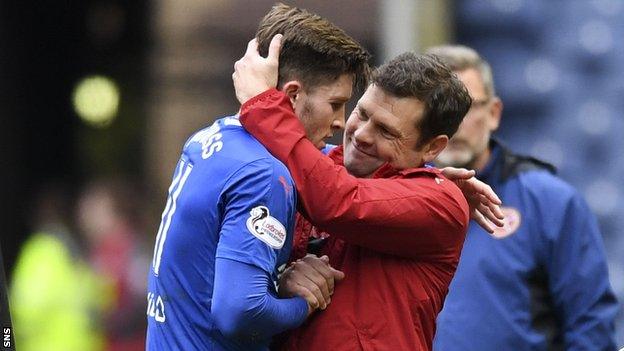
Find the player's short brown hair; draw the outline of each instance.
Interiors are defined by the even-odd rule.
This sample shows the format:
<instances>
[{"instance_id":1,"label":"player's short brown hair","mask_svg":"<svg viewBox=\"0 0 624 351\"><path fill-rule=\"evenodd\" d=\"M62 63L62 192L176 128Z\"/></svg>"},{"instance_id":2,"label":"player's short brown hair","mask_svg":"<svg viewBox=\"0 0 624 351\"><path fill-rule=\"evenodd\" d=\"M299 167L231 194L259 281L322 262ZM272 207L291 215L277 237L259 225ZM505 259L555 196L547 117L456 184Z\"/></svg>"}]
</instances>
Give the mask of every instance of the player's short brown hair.
<instances>
[{"instance_id":1,"label":"player's short brown hair","mask_svg":"<svg viewBox=\"0 0 624 351\"><path fill-rule=\"evenodd\" d=\"M278 87L289 80L300 80L304 85L304 89L311 90L320 85L333 82L344 74L354 74L354 88L358 90L364 88L367 84L370 69L368 63L370 55L364 48L341 29L323 18L306 10L277 3L264 17L260 22L256 35L260 54L266 57L270 42L274 35L279 34L283 35L279 61Z\"/></svg>"},{"instance_id":2,"label":"player's short brown hair","mask_svg":"<svg viewBox=\"0 0 624 351\"><path fill-rule=\"evenodd\" d=\"M388 93L398 97L414 97L424 103L425 107L422 118L417 127L421 134L417 147L422 146L438 135L446 135L450 138L454 135L470 107L472 100L465 86L450 69L446 66L434 55L418 55L408 52L398 56L375 70L372 79L374 84Z\"/></svg>"}]
</instances>

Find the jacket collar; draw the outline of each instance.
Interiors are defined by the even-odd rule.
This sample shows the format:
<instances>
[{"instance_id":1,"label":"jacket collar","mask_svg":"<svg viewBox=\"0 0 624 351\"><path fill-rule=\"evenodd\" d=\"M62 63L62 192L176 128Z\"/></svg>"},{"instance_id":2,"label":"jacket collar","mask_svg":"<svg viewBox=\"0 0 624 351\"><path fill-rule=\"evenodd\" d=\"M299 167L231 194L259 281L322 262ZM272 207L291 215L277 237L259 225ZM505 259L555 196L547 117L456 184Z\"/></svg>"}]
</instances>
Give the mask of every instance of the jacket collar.
<instances>
[{"instance_id":1,"label":"jacket collar","mask_svg":"<svg viewBox=\"0 0 624 351\"><path fill-rule=\"evenodd\" d=\"M389 163L385 163L375 171L372 178L390 178L395 177L408 178L418 174L427 173L437 175L441 173L441 172L438 168L425 166L416 168L411 168L400 170L394 169ZM338 165L344 166L344 152L343 145L339 145L333 149L327 155Z\"/></svg>"},{"instance_id":2,"label":"jacket collar","mask_svg":"<svg viewBox=\"0 0 624 351\"><path fill-rule=\"evenodd\" d=\"M496 138L491 138L489 145L491 153L490 159L482 171L477 173L477 178L487 183L491 183L498 179L504 181L515 175L532 170L541 169L556 174L556 168L550 164L530 156L519 155L512 152L509 148Z\"/></svg>"}]
</instances>

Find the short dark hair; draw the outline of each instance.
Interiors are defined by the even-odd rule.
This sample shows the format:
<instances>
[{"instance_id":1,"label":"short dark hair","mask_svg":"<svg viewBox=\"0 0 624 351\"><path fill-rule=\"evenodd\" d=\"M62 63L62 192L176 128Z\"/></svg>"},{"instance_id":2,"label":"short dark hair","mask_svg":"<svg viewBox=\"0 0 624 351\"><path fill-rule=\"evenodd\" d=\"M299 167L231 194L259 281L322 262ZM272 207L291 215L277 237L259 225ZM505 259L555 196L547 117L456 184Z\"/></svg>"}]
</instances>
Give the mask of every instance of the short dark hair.
<instances>
[{"instance_id":1,"label":"short dark hair","mask_svg":"<svg viewBox=\"0 0 624 351\"><path fill-rule=\"evenodd\" d=\"M259 52L263 57L267 55L270 42L274 35L279 34L283 35L279 61L278 87L289 80L296 79L303 83L306 90L310 90L320 85L333 82L344 74L354 74L354 88L358 90L363 88L367 85L370 69L368 63L370 55L363 47L342 30L323 18L305 10L278 3L261 20L256 34Z\"/></svg>"},{"instance_id":2,"label":"short dark hair","mask_svg":"<svg viewBox=\"0 0 624 351\"><path fill-rule=\"evenodd\" d=\"M397 97L414 97L423 102L425 106L422 119L417 127L422 135L416 147L421 147L437 135L446 135L450 138L454 135L473 101L464 85L451 70L447 67L434 55L417 55L407 51L374 70L372 79L373 83L384 91Z\"/></svg>"}]
</instances>

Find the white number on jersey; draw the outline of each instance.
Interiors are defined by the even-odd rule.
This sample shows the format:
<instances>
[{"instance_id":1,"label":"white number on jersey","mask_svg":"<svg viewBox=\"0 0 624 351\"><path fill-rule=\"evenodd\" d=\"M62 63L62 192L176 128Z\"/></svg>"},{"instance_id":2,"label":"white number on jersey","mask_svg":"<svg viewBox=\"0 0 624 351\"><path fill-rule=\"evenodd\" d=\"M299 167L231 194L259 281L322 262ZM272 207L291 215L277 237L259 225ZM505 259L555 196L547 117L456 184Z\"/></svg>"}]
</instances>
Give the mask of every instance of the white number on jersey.
<instances>
[{"instance_id":1,"label":"white number on jersey","mask_svg":"<svg viewBox=\"0 0 624 351\"><path fill-rule=\"evenodd\" d=\"M179 160L179 165L173 180L169 188L166 206L163 212L155 244L153 260L152 264L154 273L158 276L164 244L166 240L168 231L172 221L172 218L176 210L177 204L177 200L188 177L193 168L193 164L186 164L183 160Z\"/></svg>"}]
</instances>

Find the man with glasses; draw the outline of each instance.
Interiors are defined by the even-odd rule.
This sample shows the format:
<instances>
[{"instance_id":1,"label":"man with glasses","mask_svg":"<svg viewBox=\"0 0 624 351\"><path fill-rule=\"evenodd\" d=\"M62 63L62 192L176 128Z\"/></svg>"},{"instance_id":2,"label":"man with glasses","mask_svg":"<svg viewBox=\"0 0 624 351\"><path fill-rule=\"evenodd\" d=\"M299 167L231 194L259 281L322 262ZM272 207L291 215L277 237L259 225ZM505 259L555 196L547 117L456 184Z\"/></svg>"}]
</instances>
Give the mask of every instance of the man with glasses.
<instances>
[{"instance_id":1,"label":"man with glasses","mask_svg":"<svg viewBox=\"0 0 624 351\"><path fill-rule=\"evenodd\" d=\"M460 167L476 170L478 178L491 186L504 202L505 226L497 229L492 237L471 221L461 258L442 311L437 320L438 327L433 348L439 350L615 350L613 321L617 311L617 304L610 286L602 240L594 217L578 192L555 176L553 167L532 157L519 156L504 146L491 135L499 126L503 105L495 91L490 67L474 50L461 46L432 47L428 52L441 58L457 75L467 88L473 100L472 106L445 150L437 157L437 165Z\"/></svg>"}]
</instances>

